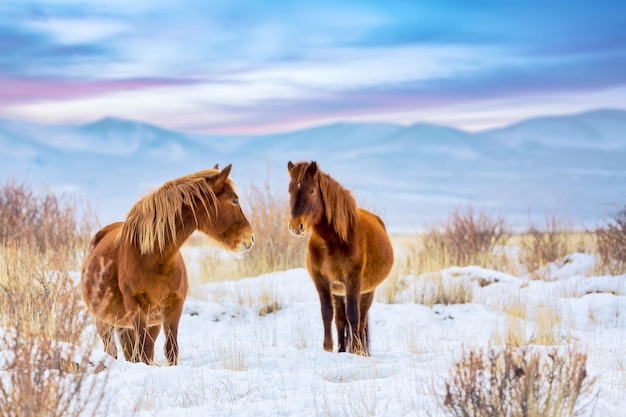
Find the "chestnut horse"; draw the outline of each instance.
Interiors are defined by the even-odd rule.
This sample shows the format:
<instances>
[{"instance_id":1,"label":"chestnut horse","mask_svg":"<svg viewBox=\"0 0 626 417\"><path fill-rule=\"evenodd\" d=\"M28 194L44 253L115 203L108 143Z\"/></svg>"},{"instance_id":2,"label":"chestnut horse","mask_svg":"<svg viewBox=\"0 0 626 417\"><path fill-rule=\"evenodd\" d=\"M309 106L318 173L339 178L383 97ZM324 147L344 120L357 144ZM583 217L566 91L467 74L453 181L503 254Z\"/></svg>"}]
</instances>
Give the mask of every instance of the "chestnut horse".
<instances>
[{"instance_id":1,"label":"chestnut horse","mask_svg":"<svg viewBox=\"0 0 626 417\"><path fill-rule=\"evenodd\" d=\"M168 182L136 203L129 212L124 222L112 223L98 231L93 238L82 269L81 285L83 298L89 310L95 317L97 330L103 341L105 350L109 355L118 358L113 330L117 332L126 360L151 364L154 358L154 342L163 326L165 337L165 355L169 365L177 365L179 349L177 338L178 326L188 288L186 267L179 251L182 244L197 229L218 241L228 250L246 252L254 243L253 231L239 205L234 183L229 177L231 164L219 172L217 164L214 169L203 170Z\"/></svg>"},{"instance_id":2,"label":"chestnut horse","mask_svg":"<svg viewBox=\"0 0 626 417\"><path fill-rule=\"evenodd\" d=\"M339 352L345 352L347 348L353 353L369 355L369 334L368 311L372 303L375 289L389 274L393 263L393 250L383 222L378 216L357 206L353 195L334 179L319 169L316 162L288 162L288 170L291 178L289 186L291 217L288 230L295 236L303 236L307 230L311 230L306 257L307 268L319 294L324 332L323 349L333 351L331 323L334 318L338 336Z\"/></svg>"}]
</instances>

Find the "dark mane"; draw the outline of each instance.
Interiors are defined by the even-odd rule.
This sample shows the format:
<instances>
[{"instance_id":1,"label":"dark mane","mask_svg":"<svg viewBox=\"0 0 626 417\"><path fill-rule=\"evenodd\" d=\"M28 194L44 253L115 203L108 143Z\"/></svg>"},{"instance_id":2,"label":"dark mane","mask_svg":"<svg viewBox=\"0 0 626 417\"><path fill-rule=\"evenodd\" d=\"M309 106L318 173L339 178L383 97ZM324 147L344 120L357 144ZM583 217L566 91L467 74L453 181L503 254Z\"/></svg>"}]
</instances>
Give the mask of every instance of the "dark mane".
<instances>
[{"instance_id":1,"label":"dark mane","mask_svg":"<svg viewBox=\"0 0 626 417\"><path fill-rule=\"evenodd\" d=\"M319 170L318 178L324 204L326 216L341 240L347 242L349 238L349 231L358 221L357 207L356 202L351 192L329 175Z\"/></svg>"},{"instance_id":2,"label":"dark mane","mask_svg":"<svg viewBox=\"0 0 626 417\"><path fill-rule=\"evenodd\" d=\"M350 228L358 222L357 204L351 192L328 174L318 169L317 174L317 178L325 208L325 213L329 223L342 241L348 242ZM311 163L307 162L304 162L294 165L294 176L298 181L302 181Z\"/></svg>"}]
</instances>

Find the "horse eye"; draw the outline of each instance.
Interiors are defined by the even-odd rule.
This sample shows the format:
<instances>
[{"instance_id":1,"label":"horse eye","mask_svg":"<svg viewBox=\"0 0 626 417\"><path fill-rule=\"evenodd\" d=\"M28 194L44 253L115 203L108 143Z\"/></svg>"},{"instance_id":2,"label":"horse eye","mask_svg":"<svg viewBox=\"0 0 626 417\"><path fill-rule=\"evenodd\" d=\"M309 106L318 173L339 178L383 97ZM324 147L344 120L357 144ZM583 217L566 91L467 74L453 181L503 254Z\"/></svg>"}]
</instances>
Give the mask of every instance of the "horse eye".
<instances>
[{"instance_id":1,"label":"horse eye","mask_svg":"<svg viewBox=\"0 0 626 417\"><path fill-rule=\"evenodd\" d=\"M311 195L315 194L314 193L314 189L311 189L310 192Z\"/></svg>"},{"instance_id":2,"label":"horse eye","mask_svg":"<svg viewBox=\"0 0 626 417\"><path fill-rule=\"evenodd\" d=\"M231 201L233 205L238 205L238 200L236 199L234 199Z\"/></svg>"}]
</instances>

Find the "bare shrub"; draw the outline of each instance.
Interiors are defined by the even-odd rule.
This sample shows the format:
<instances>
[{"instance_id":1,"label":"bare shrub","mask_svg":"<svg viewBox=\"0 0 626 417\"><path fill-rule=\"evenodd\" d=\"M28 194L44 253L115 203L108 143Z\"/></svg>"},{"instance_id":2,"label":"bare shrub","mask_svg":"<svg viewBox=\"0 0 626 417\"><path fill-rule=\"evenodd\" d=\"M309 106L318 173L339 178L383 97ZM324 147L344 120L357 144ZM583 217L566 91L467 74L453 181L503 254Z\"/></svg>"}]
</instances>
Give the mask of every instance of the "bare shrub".
<instances>
[{"instance_id":1,"label":"bare shrub","mask_svg":"<svg viewBox=\"0 0 626 417\"><path fill-rule=\"evenodd\" d=\"M61 204L52 194L37 195L25 185L9 181L4 187L0 187L2 219L2 239L0 243L0 366L3 376L0 380L0 416L78 416L95 415L104 408L103 400L106 377L92 376L91 349L77 345L88 323L72 271L78 270L80 251L84 250L87 241L79 231L75 206Z\"/></svg>"},{"instance_id":2,"label":"bare shrub","mask_svg":"<svg viewBox=\"0 0 626 417\"><path fill-rule=\"evenodd\" d=\"M557 213L553 213L546 216L545 221L543 226L539 226L531 220L529 227L522 239L520 244L522 251L523 262L527 265L528 271L532 273L532 277L538 279L546 279L547 277L541 275L540 269L548 264L564 257L572 252L574 248L572 234L566 225L566 223Z\"/></svg>"},{"instance_id":3,"label":"bare shrub","mask_svg":"<svg viewBox=\"0 0 626 417\"><path fill-rule=\"evenodd\" d=\"M271 272L304 266L304 259L307 239L292 237L288 231L289 211L289 202L287 196L279 196L271 190L270 183L267 179L261 187L253 183L244 193L245 203L248 207L246 213L248 219L254 230L256 242L254 248L243 256L239 264L239 276L254 276Z\"/></svg>"},{"instance_id":4,"label":"bare shrub","mask_svg":"<svg viewBox=\"0 0 626 417\"><path fill-rule=\"evenodd\" d=\"M446 386L446 395L442 406L449 416L460 417L569 417L582 415L592 398L593 387L597 379L588 377L586 369L587 354L574 345L565 350L557 348L543 349L509 347L472 350L464 352L463 356L452 368Z\"/></svg>"},{"instance_id":5,"label":"bare shrub","mask_svg":"<svg viewBox=\"0 0 626 417\"><path fill-rule=\"evenodd\" d=\"M406 266L412 274L417 275L426 272L431 272L454 266L478 265L498 269L494 251L495 247L504 243L510 234L503 218L499 217L494 217L482 211L475 215L473 208L469 207L464 211L457 209L449 214L447 222L432 227L423 235L418 244L413 250L413 254L408 257Z\"/></svg>"},{"instance_id":6,"label":"bare shrub","mask_svg":"<svg viewBox=\"0 0 626 417\"><path fill-rule=\"evenodd\" d=\"M14 241L24 245L35 245L42 251L47 248L65 246L76 243L77 237L84 236L85 240L95 222L89 222L89 218L96 218L90 213L91 217L83 216L82 223L78 221L80 203L67 197L60 196L48 190L37 193L25 182L13 178L0 185L0 243ZM88 207L83 207L85 210L89 211Z\"/></svg>"},{"instance_id":7,"label":"bare shrub","mask_svg":"<svg viewBox=\"0 0 626 417\"><path fill-rule=\"evenodd\" d=\"M595 232L597 243L597 250L600 260L598 267L599 272L616 275L626 274L626 206L623 206L604 227L597 228Z\"/></svg>"},{"instance_id":8,"label":"bare shrub","mask_svg":"<svg viewBox=\"0 0 626 417\"><path fill-rule=\"evenodd\" d=\"M90 373L90 350L76 345L88 323L80 298L68 269L74 261L68 258L66 251L47 250L44 254L36 247L20 247L15 244L0 247L0 346L3 360L0 367L6 374L0 381L0 416L83 416L86 409L94 413L103 406L104 385L106 378L97 379Z\"/></svg>"}]
</instances>

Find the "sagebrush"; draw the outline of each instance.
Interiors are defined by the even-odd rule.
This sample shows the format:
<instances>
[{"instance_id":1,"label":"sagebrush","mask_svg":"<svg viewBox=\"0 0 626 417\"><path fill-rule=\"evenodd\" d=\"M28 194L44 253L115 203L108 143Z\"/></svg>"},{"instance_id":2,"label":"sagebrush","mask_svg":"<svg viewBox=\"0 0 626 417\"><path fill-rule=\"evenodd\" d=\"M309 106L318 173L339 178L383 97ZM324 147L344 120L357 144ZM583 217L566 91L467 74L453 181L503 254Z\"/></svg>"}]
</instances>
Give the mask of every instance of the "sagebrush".
<instances>
[{"instance_id":1,"label":"sagebrush","mask_svg":"<svg viewBox=\"0 0 626 417\"><path fill-rule=\"evenodd\" d=\"M92 377L91 348L77 345L88 323L73 276L69 271L80 270L80 255L88 243L88 234L80 226L82 221L77 218L74 205L64 203L61 198L50 192L37 193L22 181L10 180L0 187L0 210L2 222L0 249L0 366L4 376L0 380L0 415L9 417L32 416L90 416L105 408L103 401L106 379Z\"/></svg>"},{"instance_id":2,"label":"sagebrush","mask_svg":"<svg viewBox=\"0 0 626 417\"><path fill-rule=\"evenodd\" d=\"M574 344L566 348L554 347L550 348L518 347L509 346L498 348L467 350L451 370L446 386L446 394L442 406L447 414L454 417L570 417L582 415L592 399L596 378L589 376L586 369L587 354Z\"/></svg>"},{"instance_id":3,"label":"sagebrush","mask_svg":"<svg viewBox=\"0 0 626 417\"><path fill-rule=\"evenodd\" d=\"M616 275L626 274L626 205L618 210L604 226L596 229L595 233L597 241L597 250L600 260L598 268L601 273L606 273Z\"/></svg>"}]
</instances>

